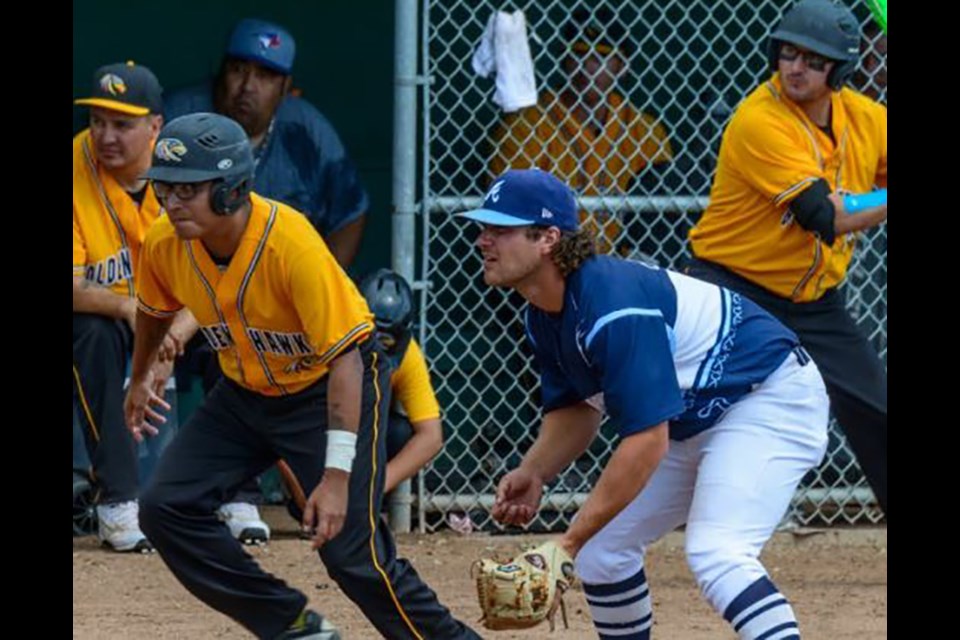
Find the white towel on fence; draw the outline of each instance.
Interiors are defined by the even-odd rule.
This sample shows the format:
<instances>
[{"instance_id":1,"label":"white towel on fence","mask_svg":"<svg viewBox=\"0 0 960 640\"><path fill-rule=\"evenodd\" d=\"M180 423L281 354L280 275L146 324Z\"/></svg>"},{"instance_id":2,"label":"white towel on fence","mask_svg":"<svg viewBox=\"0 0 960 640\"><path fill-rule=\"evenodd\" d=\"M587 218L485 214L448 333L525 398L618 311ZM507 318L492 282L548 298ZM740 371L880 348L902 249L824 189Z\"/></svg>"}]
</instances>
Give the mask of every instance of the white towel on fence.
<instances>
[{"instance_id":1,"label":"white towel on fence","mask_svg":"<svg viewBox=\"0 0 960 640\"><path fill-rule=\"evenodd\" d=\"M517 10L511 14L503 11L498 11L491 15L480 41L472 57L472 65L475 72L485 78L495 71L496 77L496 89L493 99L506 113L537 104L537 91L532 58L528 41L525 16L522 10Z\"/></svg>"}]
</instances>

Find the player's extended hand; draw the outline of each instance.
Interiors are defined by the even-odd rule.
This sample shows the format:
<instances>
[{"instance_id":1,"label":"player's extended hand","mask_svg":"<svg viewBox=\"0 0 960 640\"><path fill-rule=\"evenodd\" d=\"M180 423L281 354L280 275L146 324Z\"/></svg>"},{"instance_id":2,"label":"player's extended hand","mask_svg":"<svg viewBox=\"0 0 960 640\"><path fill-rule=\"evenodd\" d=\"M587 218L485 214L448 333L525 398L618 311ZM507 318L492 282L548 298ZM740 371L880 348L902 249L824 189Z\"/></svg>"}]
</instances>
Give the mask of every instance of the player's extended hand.
<instances>
[{"instance_id":1,"label":"player's extended hand","mask_svg":"<svg viewBox=\"0 0 960 640\"><path fill-rule=\"evenodd\" d=\"M124 415L127 426L136 442L142 442L144 434L152 436L158 434L158 429L151 422L162 424L166 422L166 418L156 409L158 408L168 411L172 408L154 389L155 373L151 370L145 380L132 381L124 402Z\"/></svg>"},{"instance_id":2,"label":"player's extended hand","mask_svg":"<svg viewBox=\"0 0 960 640\"><path fill-rule=\"evenodd\" d=\"M168 331L163 340L158 353L158 358L160 362L172 362L178 357L183 355L185 344L173 331Z\"/></svg>"},{"instance_id":3,"label":"player's extended hand","mask_svg":"<svg viewBox=\"0 0 960 640\"><path fill-rule=\"evenodd\" d=\"M312 548L317 549L341 532L345 520L348 501L348 490L350 474L339 469L327 468L320 483L312 492L305 503L302 524L304 531L313 535Z\"/></svg>"},{"instance_id":4,"label":"player's extended hand","mask_svg":"<svg viewBox=\"0 0 960 640\"><path fill-rule=\"evenodd\" d=\"M543 483L539 476L522 468L517 468L505 475L498 484L495 502L491 511L492 516L498 521L507 524L524 525L530 522L538 511L543 489Z\"/></svg>"}]
</instances>

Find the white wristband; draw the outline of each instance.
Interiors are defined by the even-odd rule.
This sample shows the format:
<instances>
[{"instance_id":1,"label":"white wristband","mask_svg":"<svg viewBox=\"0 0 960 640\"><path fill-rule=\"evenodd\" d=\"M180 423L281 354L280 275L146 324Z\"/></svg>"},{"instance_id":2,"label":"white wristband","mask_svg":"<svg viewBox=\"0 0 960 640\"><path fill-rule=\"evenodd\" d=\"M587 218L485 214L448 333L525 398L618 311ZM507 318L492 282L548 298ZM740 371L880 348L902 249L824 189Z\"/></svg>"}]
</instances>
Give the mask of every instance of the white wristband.
<instances>
[{"instance_id":1,"label":"white wristband","mask_svg":"<svg viewBox=\"0 0 960 640\"><path fill-rule=\"evenodd\" d=\"M352 468L352 463L356 453L357 434L343 430L327 430L327 442L325 467L339 469L350 473Z\"/></svg>"}]
</instances>

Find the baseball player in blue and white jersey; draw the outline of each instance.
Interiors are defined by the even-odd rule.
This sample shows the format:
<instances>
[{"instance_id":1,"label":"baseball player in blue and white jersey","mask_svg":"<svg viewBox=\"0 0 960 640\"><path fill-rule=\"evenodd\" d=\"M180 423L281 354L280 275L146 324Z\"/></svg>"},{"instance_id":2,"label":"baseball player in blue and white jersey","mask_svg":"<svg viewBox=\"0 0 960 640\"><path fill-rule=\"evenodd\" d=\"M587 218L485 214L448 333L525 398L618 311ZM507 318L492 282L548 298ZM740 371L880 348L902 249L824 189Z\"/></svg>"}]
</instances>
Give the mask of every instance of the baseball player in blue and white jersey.
<instances>
[{"instance_id":1,"label":"baseball player in blue and white jersey","mask_svg":"<svg viewBox=\"0 0 960 640\"><path fill-rule=\"evenodd\" d=\"M545 485L589 447L605 412L619 429L620 439L599 480L559 544L573 557L600 638L649 639L652 625L652 602L644 570L645 547L685 523L687 560L704 596L744 640L800 638L794 611L758 561L759 553L785 512L803 475L822 460L827 444L828 398L819 372L790 330L748 299L729 290L674 272L595 253L590 235L580 228L572 190L549 174L538 170L511 170L495 181L481 208L460 215L483 224L477 243L483 258L484 280L488 285L515 289L527 300L526 329L540 372L544 419L539 434L520 465L501 479L492 513L501 522L524 525L534 517Z\"/></svg>"}]
</instances>

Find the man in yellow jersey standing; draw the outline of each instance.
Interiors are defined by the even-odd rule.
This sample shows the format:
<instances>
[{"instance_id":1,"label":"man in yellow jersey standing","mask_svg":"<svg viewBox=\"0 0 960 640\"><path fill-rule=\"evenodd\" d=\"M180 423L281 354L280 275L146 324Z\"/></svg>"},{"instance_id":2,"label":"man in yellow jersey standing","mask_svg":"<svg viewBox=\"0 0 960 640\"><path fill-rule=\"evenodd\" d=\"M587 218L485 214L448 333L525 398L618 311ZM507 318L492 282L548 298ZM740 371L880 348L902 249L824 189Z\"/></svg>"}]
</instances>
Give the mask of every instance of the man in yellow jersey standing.
<instances>
[{"instance_id":1,"label":"man in yellow jersey standing","mask_svg":"<svg viewBox=\"0 0 960 640\"><path fill-rule=\"evenodd\" d=\"M333 624L307 607L307 596L261 569L215 514L218 507L243 481L279 462L291 471L304 498L303 523L330 574L385 638L477 638L475 633L452 616L406 561L396 558L393 540L378 518L385 471L385 417L389 402L388 364L372 336L374 323L367 305L305 216L288 206L252 193L254 162L250 142L239 123L219 114L197 113L174 119L161 130L149 176L168 215L150 229L143 246L132 379L125 406L127 424L136 439L156 432L165 404L151 387L151 367L172 314L185 307L193 311L204 335L218 353L223 374L187 425L177 433L141 498L140 523L166 564L190 592L261 638L340 638Z\"/></svg>"},{"instance_id":2,"label":"man in yellow jersey standing","mask_svg":"<svg viewBox=\"0 0 960 640\"><path fill-rule=\"evenodd\" d=\"M786 13L769 40L769 59L775 73L741 102L724 133L708 208L689 235L693 257L687 273L745 293L796 332L824 374L833 410L882 508L887 511L887 400L885 367L847 311L838 286L843 282L856 242L856 233L886 222L887 204L849 213L843 196L868 192L875 186L887 188L887 108L845 86L855 70L861 41L857 22L850 10L823 0L802 0Z\"/></svg>"},{"instance_id":3,"label":"man in yellow jersey standing","mask_svg":"<svg viewBox=\"0 0 960 640\"><path fill-rule=\"evenodd\" d=\"M150 167L153 145L162 126L162 88L150 69L130 62L105 65L96 71L90 96L74 101L90 108L90 126L75 136L73 143L73 342L74 396L99 495L97 510L100 541L117 551L145 551L151 547L138 526L138 473L136 449L123 419L123 387L128 357L132 348L136 301L134 296L136 263L146 231L159 214L160 206L142 175ZM166 337L165 354L181 351L183 342L193 335L192 318L184 312ZM154 365L154 379L160 394L172 368L171 359Z\"/></svg>"}]
</instances>

